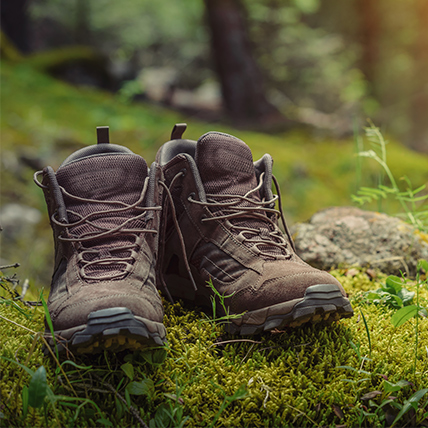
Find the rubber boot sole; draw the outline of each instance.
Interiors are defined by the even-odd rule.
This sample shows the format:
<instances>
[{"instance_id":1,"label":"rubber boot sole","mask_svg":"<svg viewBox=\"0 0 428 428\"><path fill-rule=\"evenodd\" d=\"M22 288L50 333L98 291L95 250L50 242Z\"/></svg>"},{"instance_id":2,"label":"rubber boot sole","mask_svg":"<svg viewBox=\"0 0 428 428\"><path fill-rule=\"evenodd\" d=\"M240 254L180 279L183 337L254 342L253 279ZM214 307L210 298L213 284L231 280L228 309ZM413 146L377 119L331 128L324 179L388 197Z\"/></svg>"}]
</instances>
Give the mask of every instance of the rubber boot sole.
<instances>
[{"instance_id":1,"label":"rubber boot sole","mask_svg":"<svg viewBox=\"0 0 428 428\"><path fill-rule=\"evenodd\" d=\"M163 346L166 341L166 328L162 323L156 322L140 317L134 315L128 308L122 307L115 307L96 311L89 314L87 324L82 325L71 329L54 332L57 346L59 352L63 352L67 349L73 352L84 354L99 353L105 350L114 352L118 352L126 349L131 350L135 350ZM46 331L45 335L51 348L54 349L54 341L49 331ZM50 352L45 348L45 354Z\"/></svg>"},{"instance_id":2,"label":"rubber boot sole","mask_svg":"<svg viewBox=\"0 0 428 428\"><path fill-rule=\"evenodd\" d=\"M230 334L251 335L259 334L264 331L268 331L290 327L297 327L305 323L311 322L334 321L344 318L349 318L353 316L353 310L348 299L343 296L338 286L331 284L321 284L308 287L303 298L281 303L271 306L252 311L246 312L239 318L233 319L226 325L226 329Z\"/></svg>"}]
</instances>

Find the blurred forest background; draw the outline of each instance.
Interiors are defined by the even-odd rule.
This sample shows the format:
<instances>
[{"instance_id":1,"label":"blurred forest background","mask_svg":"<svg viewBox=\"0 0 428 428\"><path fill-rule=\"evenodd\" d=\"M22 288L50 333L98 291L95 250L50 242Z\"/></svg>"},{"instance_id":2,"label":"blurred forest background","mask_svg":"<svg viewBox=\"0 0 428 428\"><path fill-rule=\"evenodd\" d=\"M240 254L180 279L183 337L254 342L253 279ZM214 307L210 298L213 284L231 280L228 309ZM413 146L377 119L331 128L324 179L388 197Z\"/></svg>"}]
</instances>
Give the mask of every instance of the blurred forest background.
<instances>
[{"instance_id":1,"label":"blurred forest background","mask_svg":"<svg viewBox=\"0 0 428 428\"><path fill-rule=\"evenodd\" d=\"M342 135L352 133L353 119L363 120L368 116L383 129L416 150L428 152L428 31L428 2L424 0L242 0L120 0L2 0L1 5L3 31L19 50L25 53L62 49L64 54L46 60L46 65L57 75L74 83L97 86L114 91L119 90L126 96L138 95L197 114L206 119L218 119L225 111L228 119L237 124L267 124L267 128L307 124ZM79 52L76 46L86 47Z\"/></svg>"},{"instance_id":2,"label":"blurred forest background","mask_svg":"<svg viewBox=\"0 0 428 428\"><path fill-rule=\"evenodd\" d=\"M96 0L1 0L1 87L2 204L1 265L21 261L23 274L39 284L49 283L52 245L42 194L31 182L32 172L49 164L56 168L70 152L95 141L94 126L110 125L114 142L126 145L152 161L158 147L169 138L169 131L176 120L191 123L186 137L197 139L201 133L215 129L233 133L248 142L256 157L271 151L275 160L275 171L286 197L284 207L290 222L305 220L317 210L331 205L350 204L350 193L365 182L376 183L379 171L369 165L364 169L354 156L356 149L362 149L361 130L369 117L391 141L388 150L391 167L399 177L408 174L416 188L428 182L428 0L422 0Z\"/></svg>"}]
</instances>

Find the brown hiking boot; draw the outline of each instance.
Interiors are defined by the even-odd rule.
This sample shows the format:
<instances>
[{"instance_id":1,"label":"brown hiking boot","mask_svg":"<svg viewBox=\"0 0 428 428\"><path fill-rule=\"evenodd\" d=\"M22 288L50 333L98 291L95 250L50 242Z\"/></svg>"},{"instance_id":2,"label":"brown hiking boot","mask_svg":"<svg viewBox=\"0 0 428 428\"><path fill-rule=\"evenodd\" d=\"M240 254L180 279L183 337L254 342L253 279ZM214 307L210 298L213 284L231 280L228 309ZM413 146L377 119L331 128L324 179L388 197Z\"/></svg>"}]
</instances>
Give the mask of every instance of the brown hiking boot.
<instances>
[{"instance_id":1,"label":"brown hiking boot","mask_svg":"<svg viewBox=\"0 0 428 428\"><path fill-rule=\"evenodd\" d=\"M161 169L154 163L149 171L144 159L124 147L108 143L108 127L98 128L98 144L81 149L69 156L55 172L50 166L35 174L35 182L43 188L53 231L55 246L55 265L49 298L47 303L59 349L69 348L81 353L90 353L105 350L139 349L164 344L166 332L163 322L163 306L155 284L155 269L159 226L161 189L157 186L161 175ZM37 179L39 175L43 176L41 184ZM51 335L48 326L45 335Z\"/></svg>"},{"instance_id":2,"label":"brown hiking boot","mask_svg":"<svg viewBox=\"0 0 428 428\"><path fill-rule=\"evenodd\" d=\"M311 267L300 259L295 253L293 243L282 216L282 212L275 209L276 196L271 191L272 180L276 181L272 175L272 157L267 154L253 164L251 149L242 141L227 134L212 132L203 135L197 142L180 138L187 126L180 124L173 129L172 139L160 148L156 159L163 169L165 185L170 191L163 193L172 200L175 209L171 210L168 203L164 204L160 257L161 278L166 293L171 297L190 301L199 306L212 308L213 289L206 284L210 280L219 294L225 296L225 304L229 309L229 314L244 314L227 325L230 332L245 335L290 326L294 327L306 322L330 319L335 320L353 315L353 310L340 283L328 273ZM278 228L278 216L283 220L286 234ZM174 226L174 211L178 224ZM191 276L186 268L190 265ZM186 260L182 257L185 249Z\"/></svg>"}]
</instances>

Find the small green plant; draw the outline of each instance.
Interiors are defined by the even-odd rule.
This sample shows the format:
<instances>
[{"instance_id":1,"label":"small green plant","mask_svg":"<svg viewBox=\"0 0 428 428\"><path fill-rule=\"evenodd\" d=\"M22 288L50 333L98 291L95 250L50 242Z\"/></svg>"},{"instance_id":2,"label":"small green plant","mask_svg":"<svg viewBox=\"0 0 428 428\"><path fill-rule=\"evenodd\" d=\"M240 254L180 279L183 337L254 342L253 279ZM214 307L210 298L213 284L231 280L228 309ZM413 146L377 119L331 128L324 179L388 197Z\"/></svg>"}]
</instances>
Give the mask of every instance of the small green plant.
<instances>
[{"instance_id":1,"label":"small green plant","mask_svg":"<svg viewBox=\"0 0 428 428\"><path fill-rule=\"evenodd\" d=\"M387 349L389 352L389 347L396 329L400 327L412 318L416 318L415 329L415 351L414 372L416 368L417 353L419 338L419 318L428 316L427 309L420 305L419 292L420 288L428 283L428 279L421 281L421 270L428 272L428 261L420 259L418 263L416 280L414 285L416 288L416 292L410 291L403 286L410 282L407 278L391 275L387 277L385 283L378 289L374 291L366 291L363 296L366 302L385 306L397 310L391 317L391 323L394 329L391 335ZM364 315L362 313L367 333L371 354L371 347L369 331ZM412 303L416 294L416 305Z\"/></svg>"},{"instance_id":2,"label":"small green plant","mask_svg":"<svg viewBox=\"0 0 428 428\"><path fill-rule=\"evenodd\" d=\"M386 148L387 143L379 129L370 121L370 126L365 128L365 133L374 150L360 151L356 155L374 160L382 167L383 174L381 174L377 187L360 187L356 195L351 195L352 200L361 205L374 201L378 201L378 210L382 212L382 201L391 198L399 202L402 208L404 219L417 229L424 232L428 233L428 206L425 204L420 204L428 200L428 195L423 193L426 188L426 184L414 189L408 176L400 179L406 183L406 190L399 190L398 181L388 166ZM357 180L361 176L360 165L358 162ZM384 178L386 174L389 183L385 183Z\"/></svg>"},{"instance_id":3,"label":"small green plant","mask_svg":"<svg viewBox=\"0 0 428 428\"><path fill-rule=\"evenodd\" d=\"M243 385L238 388L232 396L228 396L222 388L212 382L211 383L213 386L221 389L224 396L223 402L222 403L217 413L214 417L210 425L209 424L209 428L213 428L215 425L218 419L222 413L226 408L228 406L233 402L244 398L247 396L247 391L245 387Z\"/></svg>"},{"instance_id":4,"label":"small green plant","mask_svg":"<svg viewBox=\"0 0 428 428\"><path fill-rule=\"evenodd\" d=\"M411 387L412 383L406 380L400 380L395 383L389 382L386 375L363 370L364 363L371 360L361 355L360 348L360 344L356 345L351 340L350 344L356 353L361 363L359 370L350 366L337 366L336 369L343 369L347 370L351 373L358 375L358 379L342 379L343 382L347 382L356 385L355 394L358 395L361 389L356 386L360 384L371 385L376 382L376 379L383 379L378 388L365 393L359 397L360 404L359 411L360 413L358 419L360 427L365 423L370 423L371 418L375 418L383 424L393 427L399 422L405 422L403 426L409 424L412 420L416 420L415 426L427 418L428 414L425 410L428 404L428 400L424 403L420 403L422 399L428 391L428 388L419 389L401 404L397 399L396 394L403 389ZM413 409L414 412L412 416L404 421L406 414Z\"/></svg>"},{"instance_id":5,"label":"small green plant","mask_svg":"<svg viewBox=\"0 0 428 428\"><path fill-rule=\"evenodd\" d=\"M363 296L367 302L385 306L394 309L399 309L411 304L416 293L407 289L404 285L406 285L407 279L392 275L391 275L386 278L385 284L382 284L380 288L374 291L366 291Z\"/></svg>"},{"instance_id":6,"label":"small green plant","mask_svg":"<svg viewBox=\"0 0 428 428\"><path fill-rule=\"evenodd\" d=\"M234 292L229 295L224 295L218 292L218 291L214 286L211 279L207 283L208 287L210 287L213 292L211 298L213 317L213 321L221 323L226 323L233 319L237 319L241 317L244 313L238 314L230 314L229 306L226 306L225 299L229 298L233 296ZM220 311L224 313L224 315L220 317L217 317L217 311L218 313L217 304L217 298L220 305Z\"/></svg>"},{"instance_id":7,"label":"small green plant","mask_svg":"<svg viewBox=\"0 0 428 428\"><path fill-rule=\"evenodd\" d=\"M408 399L401 404L397 399L395 394L405 388L409 388L412 384L405 380L401 380L395 383L392 383L385 379L382 383L379 390L374 390L365 394L360 398L362 402L367 403L362 405L361 412L361 421L372 416L376 416L380 422L385 423L392 428L400 422L400 426L405 426L412 422L416 424L412 426L419 426L419 423L426 418L425 408L428 404L428 400L422 404L419 403L428 391L428 387L417 391ZM404 417L413 409L414 414L407 418ZM374 401L379 397L379 402Z\"/></svg>"}]
</instances>

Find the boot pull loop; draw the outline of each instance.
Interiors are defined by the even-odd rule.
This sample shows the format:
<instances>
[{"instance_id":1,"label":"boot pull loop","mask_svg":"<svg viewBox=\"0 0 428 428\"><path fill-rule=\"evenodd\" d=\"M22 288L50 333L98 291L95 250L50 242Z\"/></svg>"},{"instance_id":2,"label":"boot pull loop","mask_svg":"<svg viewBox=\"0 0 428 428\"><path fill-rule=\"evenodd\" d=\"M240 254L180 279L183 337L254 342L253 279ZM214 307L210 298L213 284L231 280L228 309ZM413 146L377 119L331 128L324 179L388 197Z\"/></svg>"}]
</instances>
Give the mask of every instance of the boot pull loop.
<instances>
[{"instance_id":1,"label":"boot pull loop","mask_svg":"<svg viewBox=\"0 0 428 428\"><path fill-rule=\"evenodd\" d=\"M44 169L44 172L47 176L51 184L52 193L54 201L57 206L58 218L59 223L69 223L68 218L67 211L62 192L56 178L56 175L52 167L49 166Z\"/></svg>"},{"instance_id":2,"label":"boot pull loop","mask_svg":"<svg viewBox=\"0 0 428 428\"><path fill-rule=\"evenodd\" d=\"M110 143L109 138L109 127L107 126L100 126L96 128L97 132L97 144L108 144Z\"/></svg>"},{"instance_id":3,"label":"boot pull loop","mask_svg":"<svg viewBox=\"0 0 428 428\"><path fill-rule=\"evenodd\" d=\"M180 139L182 139L182 136L187 128L187 124L185 123L176 123L174 127L171 134L171 140Z\"/></svg>"}]
</instances>

